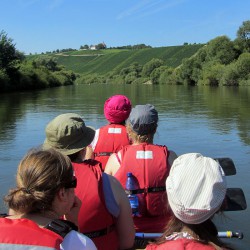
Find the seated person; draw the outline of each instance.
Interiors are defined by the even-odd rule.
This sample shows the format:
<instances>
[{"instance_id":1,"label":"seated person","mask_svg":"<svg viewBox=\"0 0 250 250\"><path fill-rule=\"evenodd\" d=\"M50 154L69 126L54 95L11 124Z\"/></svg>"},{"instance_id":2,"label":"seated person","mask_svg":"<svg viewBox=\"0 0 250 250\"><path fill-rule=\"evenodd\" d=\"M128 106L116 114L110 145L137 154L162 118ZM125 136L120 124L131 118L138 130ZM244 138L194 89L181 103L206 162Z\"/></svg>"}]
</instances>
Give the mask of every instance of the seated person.
<instances>
[{"instance_id":1,"label":"seated person","mask_svg":"<svg viewBox=\"0 0 250 250\"><path fill-rule=\"evenodd\" d=\"M220 208L223 203L226 193L226 183L224 173L218 162L211 158L205 157L197 153L190 153L179 156L174 162L171 168L170 173L166 181L168 201L172 211L172 218L166 225L166 230L163 235L156 243L148 245L145 249L150 250L162 249L166 250L179 249L189 249L214 250L231 249L218 238L218 231L211 219Z\"/></svg>"},{"instance_id":2,"label":"seated person","mask_svg":"<svg viewBox=\"0 0 250 250\"><path fill-rule=\"evenodd\" d=\"M145 105L136 105L132 110L126 124L129 137L132 141L132 145L125 146L117 153L110 156L106 166L105 172L112 175L118 179L125 190L125 186L127 178L127 173L131 172L138 182L138 188L136 191L139 198L139 212L140 216L134 216L133 218L136 232L149 232L162 233L169 218L169 214L167 210L167 199L165 181L169 173L169 170L173 160L176 158L176 154L165 146L157 145L152 142L157 129L158 123L158 113L154 106L150 104Z\"/></svg>"},{"instance_id":3,"label":"seated person","mask_svg":"<svg viewBox=\"0 0 250 250\"><path fill-rule=\"evenodd\" d=\"M16 180L17 186L9 191L9 194L5 197L5 201L10 209L12 215L0 219L0 249L17 249L16 247L21 244L20 249L35 249L35 246L40 249L59 249L70 250L85 249L96 250L94 243L87 237L77 232L78 220L78 214L81 204L80 200L75 196L74 189L77 185L77 181L74 175L72 165L69 159L53 149L47 150L36 150L34 149L25 156L20 163L18 168ZM58 220L63 217L68 221ZM65 230L58 230L59 227Z\"/></svg>"},{"instance_id":4,"label":"seated person","mask_svg":"<svg viewBox=\"0 0 250 250\"><path fill-rule=\"evenodd\" d=\"M104 108L104 115L108 122L108 124L96 130L95 137L91 144L94 154L94 158L102 163L102 169L104 170L108 159L111 154L120 151L121 147L129 144L129 140L125 126L125 122L129 115L131 111L131 102L126 96L122 95L114 95L109 98L105 101Z\"/></svg>"},{"instance_id":5,"label":"seated person","mask_svg":"<svg viewBox=\"0 0 250 250\"><path fill-rule=\"evenodd\" d=\"M90 159L86 161L86 148L93 140L95 133L94 129L86 126L81 116L73 113L66 113L58 116L51 121L46 127L46 137L43 148L52 148L68 156L71 160L76 178L78 182L75 192L76 195L84 204L80 210L78 218L79 231L90 237L96 245L98 249L108 250L127 249L132 247L134 242L135 234L133 226L133 221L131 217L131 210L128 199L121 185L114 177L102 172L101 165L98 161Z\"/></svg>"}]
</instances>

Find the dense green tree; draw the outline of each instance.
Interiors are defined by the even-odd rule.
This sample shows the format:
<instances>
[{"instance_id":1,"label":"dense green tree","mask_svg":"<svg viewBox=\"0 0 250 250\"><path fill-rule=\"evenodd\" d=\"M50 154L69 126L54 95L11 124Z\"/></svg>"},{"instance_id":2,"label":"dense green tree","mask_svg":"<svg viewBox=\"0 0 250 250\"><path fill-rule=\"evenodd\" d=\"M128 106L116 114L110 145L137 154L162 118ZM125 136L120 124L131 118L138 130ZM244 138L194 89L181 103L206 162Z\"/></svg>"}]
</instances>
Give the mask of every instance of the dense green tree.
<instances>
[{"instance_id":1,"label":"dense green tree","mask_svg":"<svg viewBox=\"0 0 250 250\"><path fill-rule=\"evenodd\" d=\"M125 79L124 83L127 84L132 84L134 80L135 81L137 79L136 72L134 71L132 72L131 72L126 75L124 81Z\"/></svg>"},{"instance_id":2,"label":"dense green tree","mask_svg":"<svg viewBox=\"0 0 250 250\"><path fill-rule=\"evenodd\" d=\"M206 61L207 60L212 61L210 60L216 61L223 64L228 64L232 62L236 57L237 56L237 52L235 51L234 44L227 36L220 36L213 39L211 40L206 47L207 55Z\"/></svg>"},{"instance_id":3,"label":"dense green tree","mask_svg":"<svg viewBox=\"0 0 250 250\"><path fill-rule=\"evenodd\" d=\"M179 67L175 68L171 70L173 72L169 72L163 73L163 75L160 77L160 84L163 83L161 84L165 83L169 85L183 85L183 81L181 77L181 69L182 68ZM165 79L164 80L164 75L165 73L166 75ZM162 80L161 78L162 76L163 78Z\"/></svg>"},{"instance_id":4,"label":"dense green tree","mask_svg":"<svg viewBox=\"0 0 250 250\"><path fill-rule=\"evenodd\" d=\"M218 86L224 71L225 65L222 64L215 61L211 61L211 62L205 64L202 70L200 78L198 82L198 85L203 85Z\"/></svg>"},{"instance_id":5,"label":"dense green tree","mask_svg":"<svg viewBox=\"0 0 250 250\"><path fill-rule=\"evenodd\" d=\"M136 44L138 45L134 45L133 44L132 49L138 49L151 48L151 46L148 46L144 44Z\"/></svg>"},{"instance_id":6,"label":"dense green tree","mask_svg":"<svg viewBox=\"0 0 250 250\"><path fill-rule=\"evenodd\" d=\"M59 71L63 69L63 66L57 64L57 62L55 57L47 56L41 56L37 58L32 61L33 66L36 68L40 67L44 67L49 70L52 71Z\"/></svg>"},{"instance_id":7,"label":"dense green tree","mask_svg":"<svg viewBox=\"0 0 250 250\"><path fill-rule=\"evenodd\" d=\"M98 43L100 44L96 45L96 48L97 50L106 49L106 44L104 43Z\"/></svg>"},{"instance_id":8,"label":"dense green tree","mask_svg":"<svg viewBox=\"0 0 250 250\"><path fill-rule=\"evenodd\" d=\"M154 58L148 62L143 66L142 71L142 77L149 77L153 70L163 65L164 63L164 61L160 59Z\"/></svg>"},{"instance_id":9,"label":"dense green tree","mask_svg":"<svg viewBox=\"0 0 250 250\"><path fill-rule=\"evenodd\" d=\"M163 73L168 72L169 72L169 67L167 66L162 66L155 68L150 75L150 80L151 80L153 84L159 84L160 82L160 78L162 74L163 76ZM162 78L161 80L163 80Z\"/></svg>"},{"instance_id":10,"label":"dense green tree","mask_svg":"<svg viewBox=\"0 0 250 250\"><path fill-rule=\"evenodd\" d=\"M84 46L80 46L80 49L83 49L88 50L89 49L89 45L85 44Z\"/></svg>"},{"instance_id":11,"label":"dense green tree","mask_svg":"<svg viewBox=\"0 0 250 250\"><path fill-rule=\"evenodd\" d=\"M135 77L140 77L140 76L142 69L142 65L141 65L137 62L135 62L133 63L127 67L123 68L120 72L119 74L122 76L126 76L129 73L133 73L133 75L137 76Z\"/></svg>"},{"instance_id":12,"label":"dense green tree","mask_svg":"<svg viewBox=\"0 0 250 250\"><path fill-rule=\"evenodd\" d=\"M250 53L242 53L238 59L235 64L236 70L238 74L239 78L239 85L250 85Z\"/></svg>"},{"instance_id":13,"label":"dense green tree","mask_svg":"<svg viewBox=\"0 0 250 250\"><path fill-rule=\"evenodd\" d=\"M197 74L201 67L200 63L196 60L196 57L190 57L192 58L184 59L182 64L180 68L179 75L181 82L185 85L195 85L197 82Z\"/></svg>"},{"instance_id":14,"label":"dense green tree","mask_svg":"<svg viewBox=\"0 0 250 250\"><path fill-rule=\"evenodd\" d=\"M0 34L0 67L1 69L6 71L9 76L18 70L18 64L24 59L24 55L15 48L15 44L13 44L13 39L9 38L6 33L7 32L1 31Z\"/></svg>"},{"instance_id":15,"label":"dense green tree","mask_svg":"<svg viewBox=\"0 0 250 250\"><path fill-rule=\"evenodd\" d=\"M165 66L163 71L161 73L159 77L159 84L173 84L172 77L173 75L174 77L174 69L170 67Z\"/></svg>"},{"instance_id":16,"label":"dense green tree","mask_svg":"<svg viewBox=\"0 0 250 250\"><path fill-rule=\"evenodd\" d=\"M250 20L246 21L244 21L242 25L239 28L237 32L238 39L239 38L246 40L250 39Z\"/></svg>"},{"instance_id":17,"label":"dense green tree","mask_svg":"<svg viewBox=\"0 0 250 250\"><path fill-rule=\"evenodd\" d=\"M235 62L233 62L225 67L224 70L223 74L219 82L220 82L220 85L234 86L238 86L239 84L239 75L237 71L235 66Z\"/></svg>"},{"instance_id":18,"label":"dense green tree","mask_svg":"<svg viewBox=\"0 0 250 250\"><path fill-rule=\"evenodd\" d=\"M244 50L250 52L250 20L246 21L245 20L239 28L237 32L237 37L238 41L240 41L242 43L243 47Z\"/></svg>"}]
</instances>

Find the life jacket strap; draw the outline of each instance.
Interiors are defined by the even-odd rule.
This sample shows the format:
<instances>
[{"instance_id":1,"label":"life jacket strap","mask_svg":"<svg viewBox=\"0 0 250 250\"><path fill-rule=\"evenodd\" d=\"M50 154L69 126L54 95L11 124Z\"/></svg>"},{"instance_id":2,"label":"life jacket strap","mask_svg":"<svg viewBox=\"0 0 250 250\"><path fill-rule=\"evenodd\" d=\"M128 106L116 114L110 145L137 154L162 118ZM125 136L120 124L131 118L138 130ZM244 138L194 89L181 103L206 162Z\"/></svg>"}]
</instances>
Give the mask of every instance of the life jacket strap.
<instances>
[{"instance_id":1,"label":"life jacket strap","mask_svg":"<svg viewBox=\"0 0 250 250\"><path fill-rule=\"evenodd\" d=\"M96 157L101 156L110 156L110 155L114 153L112 152L101 152L99 153L94 153L95 158Z\"/></svg>"},{"instance_id":2,"label":"life jacket strap","mask_svg":"<svg viewBox=\"0 0 250 250\"><path fill-rule=\"evenodd\" d=\"M135 194L146 193L159 192L166 191L166 187L164 186L160 187L150 187L142 189L130 190L125 190L126 194L129 195Z\"/></svg>"},{"instance_id":3,"label":"life jacket strap","mask_svg":"<svg viewBox=\"0 0 250 250\"><path fill-rule=\"evenodd\" d=\"M4 218L10 216L6 213L1 213L0 216L0 218Z\"/></svg>"},{"instance_id":4,"label":"life jacket strap","mask_svg":"<svg viewBox=\"0 0 250 250\"><path fill-rule=\"evenodd\" d=\"M49 224L45 226L45 228L50 230L58 234L63 238L72 230L78 231L78 227L73 223L69 221L60 219L54 219L56 220L52 220Z\"/></svg>"},{"instance_id":5,"label":"life jacket strap","mask_svg":"<svg viewBox=\"0 0 250 250\"><path fill-rule=\"evenodd\" d=\"M113 232L115 228L115 224L113 224L103 229L95 231L89 232L83 232L83 234L90 238L94 238L103 236L108 234L112 232L112 230Z\"/></svg>"}]
</instances>

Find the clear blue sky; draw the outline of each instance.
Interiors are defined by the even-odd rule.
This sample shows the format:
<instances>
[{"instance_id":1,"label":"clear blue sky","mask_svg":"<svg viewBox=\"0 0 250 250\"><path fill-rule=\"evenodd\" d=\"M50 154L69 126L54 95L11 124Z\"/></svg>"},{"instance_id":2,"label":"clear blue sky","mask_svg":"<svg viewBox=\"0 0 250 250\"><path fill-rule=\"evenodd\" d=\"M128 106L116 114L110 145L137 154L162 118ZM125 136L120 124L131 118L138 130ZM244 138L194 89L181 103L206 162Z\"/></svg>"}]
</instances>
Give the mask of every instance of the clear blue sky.
<instances>
[{"instance_id":1,"label":"clear blue sky","mask_svg":"<svg viewBox=\"0 0 250 250\"><path fill-rule=\"evenodd\" d=\"M0 31L3 30L13 39L17 49L25 53L38 53L60 49L68 48L79 49L81 45L86 45L97 44L103 42L109 47L128 45L133 45L142 43L155 47L181 45L185 42L190 43L205 43L214 38L221 35L227 35L231 40L235 39L237 30L243 21L250 20L250 0L132 0L0 0Z\"/></svg>"}]
</instances>

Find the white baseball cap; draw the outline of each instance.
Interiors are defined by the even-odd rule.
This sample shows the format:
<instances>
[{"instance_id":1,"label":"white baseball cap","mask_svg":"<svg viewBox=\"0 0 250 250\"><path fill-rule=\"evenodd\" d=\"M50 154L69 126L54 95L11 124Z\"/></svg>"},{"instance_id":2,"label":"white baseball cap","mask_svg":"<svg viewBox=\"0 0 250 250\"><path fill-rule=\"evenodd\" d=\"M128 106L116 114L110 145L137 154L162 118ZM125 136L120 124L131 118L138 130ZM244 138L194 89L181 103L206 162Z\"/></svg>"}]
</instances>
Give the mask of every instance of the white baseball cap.
<instances>
[{"instance_id":1,"label":"white baseball cap","mask_svg":"<svg viewBox=\"0 0 250 250\"><path fill-rule=\"evenodd\" d=\"M226 194L226 182L223 170L217 161L209 157L205 157L198 153L188 153L180 156L174 161L170 171L170 173L166 181L166 187L169 205L176 217L185 223L190 224L199 224L205 221L214 215L218 211L221 206Z\"/></svg>"}]
</instances>

